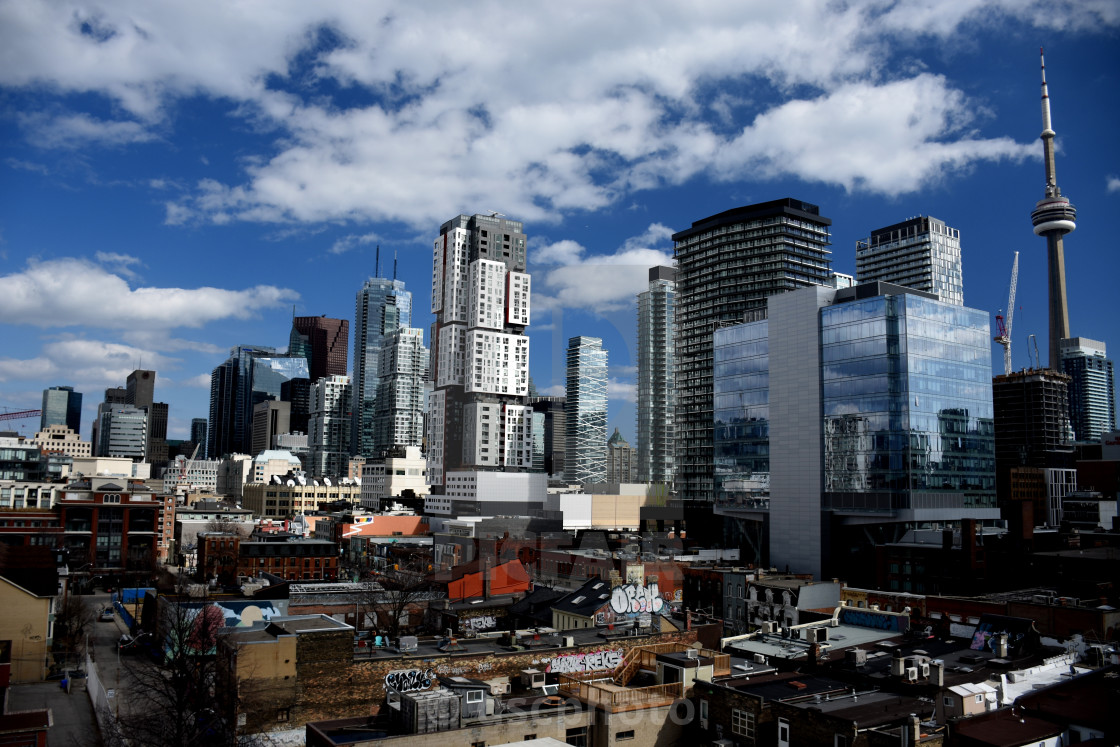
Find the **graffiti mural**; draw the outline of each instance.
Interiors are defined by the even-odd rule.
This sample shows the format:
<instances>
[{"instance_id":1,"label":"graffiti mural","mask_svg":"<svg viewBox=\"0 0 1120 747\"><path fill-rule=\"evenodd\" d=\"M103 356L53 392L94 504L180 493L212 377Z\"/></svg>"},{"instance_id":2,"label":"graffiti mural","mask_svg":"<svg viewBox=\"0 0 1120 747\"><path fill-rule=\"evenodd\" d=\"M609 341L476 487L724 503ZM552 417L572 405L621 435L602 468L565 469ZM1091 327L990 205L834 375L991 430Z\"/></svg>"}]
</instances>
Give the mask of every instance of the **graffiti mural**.
<instances>
[{"instance_id":1,"label":"graffiti mural","mask_svg":"<svg viewBox=\"0 0 1120 747\"><path fill-rule=\"evenodd\" d=\"M647 586L639 584L627 584L613 588L610 605L616 615L636 615L642 613L660 614L665 606L664 600L660 595L657 583L652 583Z\"/></svg>"},{"instance_id":2,"label":"graffiti mural","mask_svg":"<svg viewBox=\"0 0 1120 747\"><path fill-rule=\"evenodd\" d=\"M463 631L477 631L490 630L497 627L497 619L491 615L480 615L475 617L463 619L459 623Z\"/></svg>"},{"instance_id":3,"label":"graffiti mural","mask_svg":"<svg viewBox=\"0 0 1120 747\"><path fill-rule=\"evenodd\" d=\"M386 691L391 690L398 692L408 692L421 691L429 689L436 677L432 670L410 669L412 670L396 670L388 673L385 677L384 683Z\"/></svg>"},{"instance_id":4,"label":"graffiti mural","mask_svg":"<svg viewBox=\"0 0 1120 747\"><path fill-rule=\"evenodd\" d=\"M567 673L612 670L618 667L623 658L625 652L621 649L615 650L604 650L583 654L577 654L555 657L546 668L545 671L551 673Z\"/></svg>"}]
</instances>

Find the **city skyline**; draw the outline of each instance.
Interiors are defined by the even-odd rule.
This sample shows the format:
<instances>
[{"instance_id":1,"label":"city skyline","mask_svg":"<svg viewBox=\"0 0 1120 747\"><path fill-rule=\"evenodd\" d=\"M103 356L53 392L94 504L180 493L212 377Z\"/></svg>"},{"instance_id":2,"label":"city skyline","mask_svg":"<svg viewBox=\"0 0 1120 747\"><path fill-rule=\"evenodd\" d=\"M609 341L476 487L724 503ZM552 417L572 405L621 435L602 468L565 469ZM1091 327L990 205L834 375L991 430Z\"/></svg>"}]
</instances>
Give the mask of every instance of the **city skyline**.
<instances>
[{"instance_id":1,"label":"city skyline","mask_svg":"<svg viewBox=\"0 0 1120 747\"><path fill-rule=\"evenodd\" d=\"M448 40L440 58L399 30L421 25L439 11L448 28L470 29L465 10L400 8L384 22L347 6L262 12L255 45L237 44L241 21L222 8L161 9L124 5L94 14L79 4L0 8L6 151L0 226L0 409L38 409L45 387L64 385L83 393L83 439L104 391L135 369L157 370L169 414L168 438L188 438L191 419L208 415L210 373L238 345L285 347L293 314L353 320L348 294L375 273L374 247L399 253L399 277L418 293L413 326L429 331L430 245L446 215L500 212L525 223L534 288L532 375L542 396L562 392L566 340L577 335L598 336L611 351L609 432L635 433L636 294L646 288L649 267L672 264L672 235L697 220L734 207L788 197L811 202L832 219L832 270L855 274L855 241L915 215L933 215L961 231L965 305L996 315L1005 305L1013 251L1022 254L1012 354L1016 371L1027 365L1028 335L1047 340L1046 241L1031 232L1030 210L1044 189L1037 48L1044 43L1060 185L1079 210L1077 229L1064 240L1071 334L1117 345L1118 321L1099 310L1117 268L1105 222L1120 202L1120 148L1109 135L1120 104L1105 94L1118 86L1120 13L1112 4L1058 3L1045 15L1038 4L944 3L928 16L923 7L855 2L838 11L814 6L682 13L667 5L638 19L554 8L503 10L522 30L517 43L478 60L470 34ZM993 368L1002 371L1000 347L992 344Z\"/></svg>"}]
</instances>

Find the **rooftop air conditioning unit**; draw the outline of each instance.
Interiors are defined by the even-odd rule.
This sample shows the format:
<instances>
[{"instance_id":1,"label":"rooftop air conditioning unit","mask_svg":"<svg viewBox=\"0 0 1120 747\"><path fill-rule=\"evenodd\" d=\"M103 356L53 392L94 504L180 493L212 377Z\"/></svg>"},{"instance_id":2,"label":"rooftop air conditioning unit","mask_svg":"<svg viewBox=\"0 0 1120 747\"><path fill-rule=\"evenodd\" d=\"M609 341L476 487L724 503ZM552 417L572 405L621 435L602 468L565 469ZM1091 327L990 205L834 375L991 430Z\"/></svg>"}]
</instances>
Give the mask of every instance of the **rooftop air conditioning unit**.
<instances>
[{"instance_id":1,"label":"rooftop air conditioning unit","mask_svg":"<svg viewBox=\"0 0 1120 747\"><path fill-rule=\"evenodd\" d=\"M906 669L906 677L908 681L912 682L916 682L918 679L918 669L915 667L910 667Z\"/></svg>"},{"instance_id":2,"label":"rooftop air conditioning unit","mask_svg":"<svg viewBox=\"0 0 1120 747\"><path fill-rule=\"evenodd\" d=\"M694 648L690 648L685 651L686 659L693 660L698 660L699 656L698 655L699 652Z\"/></svg>"},{"instance_id":3,"label":"rooftop air conditioning unit","mask_svg":"<svg viewBox=\"0 0 1120 747\"><path fill-rule=\"evenodd\" d=\"M575 645L573 636L563 636L562 641L563 647L572 647Z\"/></svg>"},{"instance_id":4,"label":"rooftop air conditioning unit","mask_svg":"<svg viewBox=\"0 0 1120 747\"><path fill-rule=\"evenodd\" d=\"M921 673L922 677L927 678L930 676L930 664L927 662L921 664Z\"/></svg>"},{"instance_id":5,"label":"rooftop air conditioning unit","mask_svg":"<svg viewBox=\"0 0 1120 747\"><path fill-rule=\"evenodd\" d=\"M817 642L825 642L829 640L829 630L826 626L822 628L816 629Z\"/></svg>"},{"instance_id":6,"label":"rooftop air conditioning unit","mask_svg":"<svg viewBox=\"0 0 1120 747\"><path fill-rule=\"evenodd\" d=\"M753 654L753 660L755 663L765 665L767 662L766 656L759 653Z\"/></svg>"}]
</instances>

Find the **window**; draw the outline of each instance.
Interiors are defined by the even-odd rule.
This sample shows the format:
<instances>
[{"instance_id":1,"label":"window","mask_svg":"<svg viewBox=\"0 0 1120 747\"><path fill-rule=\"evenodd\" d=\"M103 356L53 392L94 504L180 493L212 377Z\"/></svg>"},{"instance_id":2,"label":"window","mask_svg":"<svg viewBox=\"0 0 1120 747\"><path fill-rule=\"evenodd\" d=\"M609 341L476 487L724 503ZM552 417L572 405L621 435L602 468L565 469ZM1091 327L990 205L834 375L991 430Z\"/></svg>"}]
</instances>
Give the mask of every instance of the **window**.
<instances>
[{"instance_id":1,"label":"window","mask_svg":"<svg viewBox=\"0 0 1120 747\"><path fill-rule=\"evenodd\" d=\"M978 694L976 695L975 696L975 703L979 704L983 703L983 696L982 694Z\"/></svg>"},{"instance_id":2,"label":"window","mask_svg":"<svg viewBox=\"0 0 1120 747\"><path fill-rule=\"evenodd\" d=\"M753 743L755 736L755 714L750 711L733 709L732 714L732 733L736 735L743 736Z\"/></svg>"},{"instance_id":3,"label":"window","mask_svg":"<svg viewBox=\"0 0 1120 747\"><path fill-rule=\"evenodd\" d=\"M708 719L708 701L705 699L700 699L700 719Z\"/></svg>"},{"instance_id":4,"label":"window","mask_svg":"<svg viewBox=\"0 0 1120 747\"><path fill-rule=\"evenodd\" d=\"M290 709L288 708L277 709L277 722L285 722L289 721L290 715Z\"/></svg>"},{"instance_id":5,"label":"window","mask_svg":"<svg viewBox=\"0 0 1120 747\"><path fill-rule=\"evenodd\" d=\"M779 745L789 744L790 733L789 722L784 719L779 719L778 728L778 735Z\"/></svg>"},{"instance_id":6,"label":"window","mask_svg":"<svg viewBox=\"0 0 1120 747\"><path fill-rule=\"evenodd\" d=\"M478 703L482 702L484 698L484 693L480 690L475 691L468 691L467 696L467 703Z\"/></svg>"},{"instance_id":7,"label":"window","mask_svg":"<svg viewBox=\"0 0 1120 747\"><path fill-rule=\"evenodd\" d=\"M836 734L834 737L834 747L848 747L849 743L847 735L840 734Z\"/></svg>"},{"instance_id":8,"label":"window","mask_svg":"<svg viewBox=\"0 0 1120 747\"><path fill-rule=\"evenodd\" d=\"M632 740L635 736L635 730L628 730L626 731L616 732L615 737L616 741Z\"/></svg>"},{"instance_id":9,"label":"window","mask_svg":"<svg viewBox=\"0 0 1120 747\"><path fill-rule=\"evenodd\" d=\"M948 696L943 698L943 706L947 708L952 708L953 704L953 698Z\"/></svg>"}]
</instances>

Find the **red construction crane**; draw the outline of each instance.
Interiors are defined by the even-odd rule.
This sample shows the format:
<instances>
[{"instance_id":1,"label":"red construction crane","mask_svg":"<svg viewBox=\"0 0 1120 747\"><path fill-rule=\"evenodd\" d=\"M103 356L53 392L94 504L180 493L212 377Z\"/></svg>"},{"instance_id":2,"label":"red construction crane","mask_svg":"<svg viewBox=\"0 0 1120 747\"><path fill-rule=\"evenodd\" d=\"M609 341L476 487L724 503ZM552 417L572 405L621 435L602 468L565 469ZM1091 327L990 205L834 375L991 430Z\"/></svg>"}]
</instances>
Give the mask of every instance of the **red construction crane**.
<instances>
[{"instance_id":1,"label":"red construction crane","mask_svg":"<svg viewBox=\"0 0 1120 747\"><path fill-rule=\"evenodd\" d=\"M23 419L37 417L41 417L41 410L37 409L35 410L29 410L9 412L0 413L0 421Z\"/></svg>"}]
</instances>

